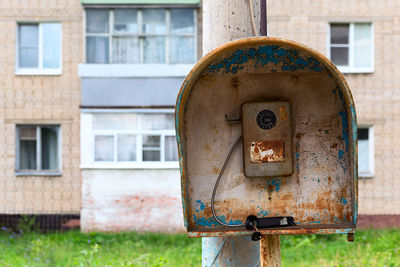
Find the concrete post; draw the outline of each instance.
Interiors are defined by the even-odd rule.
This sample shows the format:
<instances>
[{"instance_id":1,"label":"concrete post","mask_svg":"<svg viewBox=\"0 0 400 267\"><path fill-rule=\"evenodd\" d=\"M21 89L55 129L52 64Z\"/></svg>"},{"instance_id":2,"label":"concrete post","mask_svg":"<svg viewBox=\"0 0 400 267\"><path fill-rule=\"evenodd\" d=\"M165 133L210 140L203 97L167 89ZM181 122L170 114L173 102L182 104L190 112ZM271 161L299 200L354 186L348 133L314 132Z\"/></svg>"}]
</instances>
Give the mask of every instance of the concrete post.
<instances>
[{"instance_id":1,"label":"concrete post","mask_svg":"<svg viewBox=\"0 0 400 267\"><path fill-rule=\"evenodd\" d=\"M254 36L259 34L260 26L259 20L260 16L260 7L259 0L252 0L253 4L254 16L257 34L253 32L253 31L250 13L250 0L203 0L203 55L223 44L230 41L236 40L241 38Z\"/></svg>"},{"instance_id":2,"label":"concrete post","mask_svg":"<svg viewBox=\"0 0 400 267\"><path fill-rule=\"evenodd\" d=\"M251 16L250 0L203 0L203 55L204 55L217 47L227 42L246 37L258 35L260 30L260 0L253 0L253 6L254 22L257 33L254 32ZM280 266L280 257L279 236L272 236L264 237L261 243L252 241L248 235L244 237L212 238L203 238L202 249L202 267L221 266ZM259 258L262 254L262 259Z\"/></svg>"}]
</instances>

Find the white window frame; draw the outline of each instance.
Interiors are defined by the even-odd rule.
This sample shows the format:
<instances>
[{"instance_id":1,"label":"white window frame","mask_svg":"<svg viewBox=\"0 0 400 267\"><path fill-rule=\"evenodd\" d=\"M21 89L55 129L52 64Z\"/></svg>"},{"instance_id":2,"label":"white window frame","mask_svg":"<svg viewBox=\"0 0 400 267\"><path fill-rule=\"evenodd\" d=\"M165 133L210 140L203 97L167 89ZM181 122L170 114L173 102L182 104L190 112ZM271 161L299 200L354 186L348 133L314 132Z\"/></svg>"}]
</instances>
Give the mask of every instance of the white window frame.
<instances>
[{"instance_id":1,"label":"white window frame","mask_svg":"<svg viewBox=\"0 0 400 267\"><path fill-rule=\"evenodd\" d=\"M125 64L123 63L116 63L112 62L112 41L114 36L134 37L138 37L139 41L139 63L126 63L131 65L140 64L152 65L169 64L193 64L197 61L197 13L195 8L187 8L192 9L193 13L193 17L194 29L193 33L187 34L179 34L171 33L171 21L170 10L176 8L172 7L166 8L154 8L159 9L166 11L165 21L167 30L165 34L146 34L142 32L142 27L143 19L142 12L145 8L130 8L138 11L137 12L139 33L137 34L123 33L114 33L114 9L103 9L109 11L109 33L87 33L86 30L87 17L86 16L86 10L89 10L90 8L85 9L85 47L84 51L85 55L85 64ZM194 45L193 62L185 63L170 63L170 39L174 36L179 36L194 37ZM86 37L108 37L109 39L108 63L97 63L87 62L86 47ZM145 37L154 37L156 36L165 36L166 40L165 51L165 62L155 63L144 63L143 42Z\"/></svg>"},{"instance_id":2,"label":"white window frame","mask_svg":"<svg viewBox=\"0 0 400 267\"><path fill-rule=\"evenodd\" d=\"M372 178L374 175L375 171L374 160L375 156L374 145L374 127L370 125L360 125L359 124L358 129L368 129L368 137L369 157L369 170L365 172L358 171L358 176L362 178Z\"/></svg>"},{"instance_id":3,"label":"white window frame","mask_svg":"<svg viewBox=\"0 0 400 267\"><path fill-rule=\"evenodd\" d=\"M62 136L61 129L61 125L49 124L17 124L15 128L16 130L16 140L15 175L18 176L62 176L62 151L61 153L62 146L62 142L61 138ZM58 163L57 161L58 166L57 170L41 170L41 128L45 127L57 127L57 149ZM36 170L20 170L20 144L19 129L22 127L36 127Z\"/></svg>"},{"instance_id":4,"label":"white window frame","mask_svg":"<svg viewBox=\"0 0 400 267\"><path fill-rule=\"evenodd\" d=\"M127 109L123 110L115 109L83 109L81 112L81 168L84 169L179 169L179 161L165 161L165 149L164 140L165 136L176 136L175 130L154 130L150 131L138 130L129 130L125 131L117 130L93 130L93 118L95 114L102 113L112 114L125 113L143 114L160 113L174 114L174 109ZM119 134L132 134L136 136L136 161L117 161L117 141L116 136ZM95 144L94 140L97 135L114 135L114 155L112 161L95 161ZM160 135L160 161L142 161L142 135ZM138 118L140 125L140 115Z\"/></svg>"},{"instance_id":5,"label":"white window frame","mask_svg":"<svg viewBox=\"0 0 400 267\"><path fill-rule=\"evenodd\" d=\"M62 31L62 26L61 22L43 22L45 21L37 22L25 22L21 21L17 23L16 32L16 48L15 75L62 75L62 38L63 40ZM20 25L38 25L38 42L39 40L38 47L38 68L29 68L19 67L19 42L20 44L19 37L19 33ZM50 23L59 24L60 26L60 56L59 54L60 62L60 68L43 68L43 44L42 25Z\"/></svg>"},{"instance_id":6,"label":"white window frame","mask_svg":"<svg viewBox=\"0 0 400 267\"><path fill-rule=\"evenodd\" d=\"M336 67L343 73L373 73L375 64L374 61L375 48L374 43L374 24L370 21L359 21L355 22L337 21L333 21L328 23L327 54L328 58L331 59L331 46L338 47L349 47L349 66L341 66L337 65ZM367 23L371 25L371 55L370 54L371 60L371 67L367 67L363 68L357 67L354 66L354 24L362 24ZM331 44L331 24L349 24L349 45Z\"/></svg>"}]
</instances>

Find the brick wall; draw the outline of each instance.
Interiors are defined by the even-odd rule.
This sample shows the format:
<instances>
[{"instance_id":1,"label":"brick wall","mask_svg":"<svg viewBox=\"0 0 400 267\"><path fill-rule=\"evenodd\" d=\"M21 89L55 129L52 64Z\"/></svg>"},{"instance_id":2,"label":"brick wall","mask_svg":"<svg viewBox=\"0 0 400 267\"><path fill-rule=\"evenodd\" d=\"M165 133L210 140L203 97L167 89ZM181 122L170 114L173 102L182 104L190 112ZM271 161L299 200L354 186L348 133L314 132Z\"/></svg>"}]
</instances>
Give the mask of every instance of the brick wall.
<instances>
[{"instance_id":1,"label":"brick wall","mask_svg":"<svg viewBox=\"0 0 400 267\"><path fill-rule=\"evenodd\" d=\"M82 7L79 0L26 0L22 1L8 0L1 0L0 5L0 36L1 42L0 65L0 213L11 214L43 214L60 213L79 214L81 203L81 178L79 156L80 81L77 72L78 63L82 62L83 58ZM32 76L15 75L16 35L18 22L61 22L62 32L62 74L53 76L36 75ZM15 168L16 141L16 124L50 124L60 124L62 135L62 175L54 177L38 176L16 176L14 172Z\"/></svg>"},{"instance_id":2,"label":"brick wall","mask_svg":"<svg viewBox=\"0 0 400 267\"><path fill-rule=\"evenodd\" d=\"M269 0L268 5L268 12L269 20L268 27L269 35L294 40L305 44L325 54L327 50L327 36L330 22L372 22L374 29L375 57L375 71L371 74L345 74L346 79L352 91L356 106L359 125L365 125L374 126L375 152L375 175L371 178L359 178L359 214L400 214L400 156L400 38L400 2L396 0L389 0L385 1L375 0L360 1L356 0L342 0L336 1L322 0L318 1L304 0L300 1L290 0Z\"/></svg>"}]
</instances>

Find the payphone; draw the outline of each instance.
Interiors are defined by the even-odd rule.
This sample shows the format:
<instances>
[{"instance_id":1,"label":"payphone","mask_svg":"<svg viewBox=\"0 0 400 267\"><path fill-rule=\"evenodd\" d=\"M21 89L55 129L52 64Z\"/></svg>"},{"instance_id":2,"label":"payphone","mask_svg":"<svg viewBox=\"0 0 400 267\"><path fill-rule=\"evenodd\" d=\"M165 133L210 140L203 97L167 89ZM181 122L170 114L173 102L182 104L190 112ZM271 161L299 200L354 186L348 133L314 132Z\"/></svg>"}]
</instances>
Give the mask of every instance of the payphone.
<instances>
[{"instance_id":1,"label":"payphone","mask_svg":"<svg viewBox=\"0 0 400 267\"><path fill-rule=\"evenodd\" d=\"M242 107L243 151L245 177L273 177L292 174L293 170L292 165L292 155L290 115L290 107L289 102L266 102L244 103Z\"/></svg>"},{"instance_id":2,"label":"payphone","mask_svg":"<svg viewBox=\"0 0 400 267\"><path fill-rule=\"evenodd\" d=\"M312 49L291 41L267 37L253 37L230 42L211 52L199 61L184 81L177 99L176 110L176 127L181 174L182 196L185 223L189 236L199 237L264 234L355 233L357 214L357 134L355 109L351 93L342 75L328 59Z\"/></svg>"}]
</instances>

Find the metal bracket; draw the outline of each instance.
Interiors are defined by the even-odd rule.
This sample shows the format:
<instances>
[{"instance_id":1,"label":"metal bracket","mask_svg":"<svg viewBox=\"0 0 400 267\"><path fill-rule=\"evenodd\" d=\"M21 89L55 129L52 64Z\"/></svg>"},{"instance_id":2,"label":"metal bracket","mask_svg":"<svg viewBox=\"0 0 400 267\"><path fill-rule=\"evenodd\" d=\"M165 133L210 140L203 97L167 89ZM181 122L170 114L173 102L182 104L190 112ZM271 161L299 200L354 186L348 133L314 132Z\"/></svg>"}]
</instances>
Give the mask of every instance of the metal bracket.
<instances>
[{"instance_id":1,"label":"metal bracket","mask_svg":"<svg viewBox=\"0 0 400 267\"><path fill-rule=\"evenodd\" d=\"M239 117L228 117L227 113L226 115L225 113L225 120L229 123L239 123L241 122L241 118Z\"/></svg>"}]
</instances>

